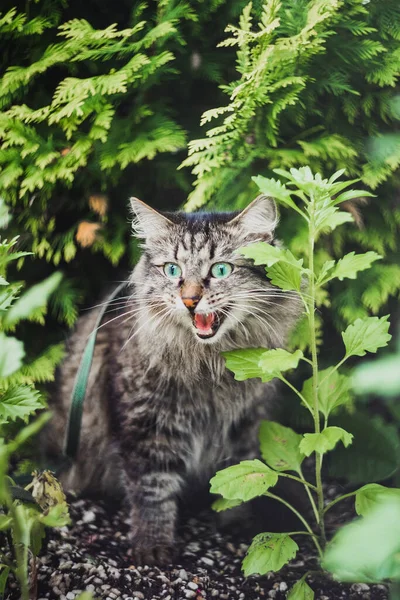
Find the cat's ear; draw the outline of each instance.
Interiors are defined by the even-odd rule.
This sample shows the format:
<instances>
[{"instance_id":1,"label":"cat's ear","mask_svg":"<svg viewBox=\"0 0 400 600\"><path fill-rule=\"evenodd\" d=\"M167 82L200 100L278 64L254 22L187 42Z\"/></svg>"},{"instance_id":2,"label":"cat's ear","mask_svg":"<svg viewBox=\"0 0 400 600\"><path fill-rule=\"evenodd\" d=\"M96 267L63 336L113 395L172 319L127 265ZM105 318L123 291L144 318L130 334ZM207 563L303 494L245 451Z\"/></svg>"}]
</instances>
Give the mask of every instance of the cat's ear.
<instances>
[{"instance_id":1,"label":"cat's ear","mask_svg":"<svg viewBox=\"0 0 400 600\"><path fill-rule=\"evenodd\" d=\"M130 198L130 203L133 215L132 225L135 235L139 238L144 239L159 236L174 224L166 217L156 210L146 204L137 198Z\"/></svg>"},{"instance_id":2,"label":"cat's ear","mask_svg":"<svg viewBox=\"0 0 400 600\"><path fill-rule=\"evenodd\" d=\"M255 199L251 203L228 223L239 226L246 235L258 237L264 241L268 241L274 238L274 231L278 222L278 215L276 205L273 199L264 195L260 195Z\"/></svg>"}]
</instances>

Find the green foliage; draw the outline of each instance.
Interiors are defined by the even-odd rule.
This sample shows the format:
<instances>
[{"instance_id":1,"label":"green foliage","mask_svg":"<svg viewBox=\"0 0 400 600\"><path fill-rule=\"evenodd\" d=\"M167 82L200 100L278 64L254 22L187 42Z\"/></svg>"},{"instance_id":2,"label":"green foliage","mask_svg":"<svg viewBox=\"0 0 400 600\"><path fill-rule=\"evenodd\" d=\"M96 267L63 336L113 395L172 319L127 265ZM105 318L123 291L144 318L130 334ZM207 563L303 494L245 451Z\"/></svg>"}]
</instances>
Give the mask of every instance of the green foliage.
<instances>
[{"instance_id":1,"label":"green foliage","mask_svg":"<svg viewBox=\"0 0 400 600\"><path fill-rule=\"evenodd\" d=\"M398 295L400 289L399 236L400 211L395 200L399 184L400 137L396 129L400 115L397 88L400 66L399 38L400 16L397 0L346 1L304 0L297 2L271 0L263 4L250 3L245 7L237 25L227 26L229 37L219 45L236 49L236 79L221 87L226 99L219 107L205 112L201 122L206 129L205 135L189 143L189 155L182 165L191 167L196 180L187 205L188 210L210 203L225 209L243 207L254 192L250 177L263 170L270 178L253 177L253 181L262 192L277 199L282 206L283 235L288 249L298 256L298 244L305 231L297 227L295 211L301 210L282 183L285 177L282 169L309 165L314 171L325 174L345 168L351 177L360 177L364 189L337 194L337 199L348 212L331 210L324 218L324 231L334 231L331 244L323 249L327 261L340 257L331 286L334 290L333 317L339 325L379 311L390 295ZM378 259L378 255L391 255L390 264L373 268L366 276L369 280L356 279L356 272L365 268ZM375 250L360 256L353 252L343 257L347 247ZM375 190L378 198L365 207L366 197L371 195L369 189ZM365 219L365 227L340 226L354 218L359 225ZM350 273L352 281L344 288L339 282ZM287 265L280 261L279 266L287 270ZM292 281L292 287L282 289L299 289ZM271 178L274 170L280 179Z\"/></svg>"},{"instance_id":2,"label":"green foliage","mask_svg":"<svg viewBox=\"0 0 400 600\"><path fill-rule=\"evenodd\" d=\"M314 424L313 432L301 435L286 427L270 422L262 423L259 434L261 454L266 464L258 460L246 461L218 472L211 482L211 491L223 497L217 507L220 511L231 506L227 501L234 500L246 501L256 496L265 495L280 501L297 515L305 529L299 533L310 536L324 565L335 574L345 578L346 564L335 550L335 543L324 553L326 543L325 528L325 514L333 505L349 496L356 495L356 511L364 516L365 522L350 531L362 532L378 525L374 522L371 526L369 518L383 497L399 500L400 491L370 484L357 491L338 498L326 505L322 483L322 459L341 442L346 450L353 442L353 433L337 424L332 424L337 407L348 405L352 399L349 377L338 369L352 356L363 356L387 345L390 340L388 317L369 317L356 319L342 334L344 346L342 360L323 370L318 369L320 358L317 346L317 334L320 327L315 318L319 298L324 297L328 301L329 295L324 288L330 279L353 279L380 257L374 252L357 255L351 253L338 260L318 261L316 242L326 231L333 218L335 229L341 222L338 206L342 199L356 196L360 192L356 190L343 191L353 183L340 181L341 171L326 179L319 174L314 175L309 167L287 170L275 169L288 183L279 186L277 199L287 206L296 203L296 218L306 221L307 233L303 258L299 260L289 251L260 243L238 250L250 261L265 265L266 274L271 280L271 269L281 267L279 286L284 294L296 290L303 304L307 323L309 357L299 349L291 353L283 349L246 349L223 353L227 368L233 371L237 380L257 377L266 382L278 377L300 398L302 409L310 413ZM297 545L288 534L264 533L255 538L243 563L245 575L278 570L296 554ZM318 535L314 534L313 526L293 505L269 491L281 477L289 477L303 484L310 502ZM283 376L282 372L297 368L300 362L311 367L312 376L305 380L301 391ZM290 598L312 598L314 594L303 579L289 593ZM314 457L315 467L315 481L311 482L304 477L301 467L304 457ZM385 575L377 571L375 580L387 577L395 579L398 571L387 569ZM265 190L271 185L268 181L259 176L257 180ZM356 581L373 579L359 579L351 569L351 579ZM386 555L394 549L385 549Z\"/></svg>"},{"instance_id":3,"label":"green foliage","mask_svg":"<svg viewBox=\"0 0 400 600\"><path fill-rule=\"evenodd\" d=\"M247 460L218 472L211 480L211 493L222 495L224 499L246 501L264 494L269 488L275 486L278 480L277 474L263 463L257 460Z\"/></svg>"},{"instance_id":4,"label":"green foliage","mask_svg":"<svg viewBox=\"0 0 400 600\"><path fill-rule=\"evenodd\" d=\"M313 590L309 587L304 578L301 578L291 589L287 597L287 600L314 600L314 594Z\"/></svg>"},{"instance_id":5,"label":"green foliage","mask_svg":"<svg viewBox=\"0 0 400 600\"><path fill-rule=\"evenodd\" d=\"M362 518L341 528L328 546L324 560L324 566L333 573L335 577L343 581L353 581L369 583L386 580L400 580L400 499L390 495L383 499Z\"/></svg>"},{"instance_id":6,"label":"green foliage","mask_svg":"<svg viewBox=\"0 0 400 600\"><path fill-rule=\"evenodd\" d=\"M266 533L261 533L254 538L245 558L243 562L243 569L246 576L254 574L264 575L270 571L278 571L289 561L296 556L298 546L290 536L286 534Z\"/></svg>"},{"instance_id":7,"label":"green foliage","mask_svg":"<svg viewBox=\"0 0 400 600\"><path fill-rule=\"evenodd\" d=\"M26 425L35 413L45 407L44 399L34 383L52 380L55 366L62 356L61 346L50 347L41 357L26 363L24 343L10 334L24 320L43 321L48 299L60 282L61 274L55 273L45 280L22 293L23 283L16 285L7 282L7 267L27 253L14 251L18 238L9 241L0 239L0 274L1 278L0 299L0 502L4 511L0 518L0 529L7 532L14 559L10 561L7 557L1 555L1 562L8 566L1 572L0 591L4 590L9 572L13 571L20 585L22 600L28 600L29 594L28 571L28 558L37 556L40 550L45 526L63 526L69 521L68 510L64 496L58 483L50 473L41 475L36 474L30 486L34 492L31 498L26 491L13 485L13 481L8 476L8 467L11 456L14 463L21 448L48 420L49 414L45 413L30 424ZM51 489L57 489L56 497L50 497L48 490L37 493L44 478L51 482ZM16 433L15 425L20 426ZM0 207L4 206L0 200Z\"/></svg>"}]
</instances>

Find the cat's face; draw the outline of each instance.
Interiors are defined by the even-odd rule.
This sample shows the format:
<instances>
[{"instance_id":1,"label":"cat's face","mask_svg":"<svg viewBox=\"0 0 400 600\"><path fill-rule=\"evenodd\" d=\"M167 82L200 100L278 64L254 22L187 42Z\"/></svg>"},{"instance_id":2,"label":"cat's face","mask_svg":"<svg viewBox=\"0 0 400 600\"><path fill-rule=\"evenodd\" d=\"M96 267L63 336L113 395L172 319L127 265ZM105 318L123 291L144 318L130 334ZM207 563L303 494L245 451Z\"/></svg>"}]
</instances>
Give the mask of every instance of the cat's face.
<instances>
[{"instance_id":1,"label":"cat's face","mask_svg":"<svg viewBox=\"0 0 400 600\"><path fill-rule=\"evenodd\" d=\"M135 282L140 289L138 293L140 303L145 304L153 322L168 323L187 332L194 342L210 344L239 329L244 340L251 341L251 332L255 326L274 329L271 306L281 297L281 293L268 282L263 267L256 267L237 252L238 248L259 240L273 242L273 234L277 221L276 204L270 199L261 195L241 213L217 214L195 213L191 214L179 213L162 214L133 198L134 228L136 235L142 239L143 255L135 271Z\"/></svg>"}]
</instances>

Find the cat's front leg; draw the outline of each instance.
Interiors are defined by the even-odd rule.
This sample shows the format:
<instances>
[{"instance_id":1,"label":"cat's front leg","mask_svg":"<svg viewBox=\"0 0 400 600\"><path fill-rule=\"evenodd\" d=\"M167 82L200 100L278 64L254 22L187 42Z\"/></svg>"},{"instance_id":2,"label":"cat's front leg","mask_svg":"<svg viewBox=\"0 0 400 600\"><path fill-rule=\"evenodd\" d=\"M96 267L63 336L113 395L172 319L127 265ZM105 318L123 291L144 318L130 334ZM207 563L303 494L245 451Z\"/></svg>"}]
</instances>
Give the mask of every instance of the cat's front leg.
<instances>
[{"instance_id":1,"label":"cat's front leg","mask_svg":"<svg viewBox=\"0 0 400 600\"><path fill-rule=\"evenodd\" d=\"M137 564L157 565L171 563L175 553L175 531L178 513L177 500L183 484L183 479L181 471L181 461L177 460L172 448L165 439L155 439L141 440L138 447L127 452L126 443L122 445L126 493L130 506L130 534L132 545L133 557Z\"/></svg>"}]
</instances>

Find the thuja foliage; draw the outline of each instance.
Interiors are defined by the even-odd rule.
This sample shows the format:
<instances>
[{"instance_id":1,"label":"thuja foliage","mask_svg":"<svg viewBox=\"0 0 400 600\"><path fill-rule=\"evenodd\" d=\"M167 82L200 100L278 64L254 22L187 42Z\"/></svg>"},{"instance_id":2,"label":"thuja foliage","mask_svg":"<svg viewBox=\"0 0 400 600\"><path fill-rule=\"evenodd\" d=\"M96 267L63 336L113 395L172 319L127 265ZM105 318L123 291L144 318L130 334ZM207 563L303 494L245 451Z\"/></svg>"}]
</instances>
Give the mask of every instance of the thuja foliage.
<instances>
[{"instance_id":1,"label":"thuja foliage","mask_svg":"<svg viewBox=\"0 0 400 600\"><path fill-rule=\"evenodd\" d=\"M317 243L324 234L331 232L353 217L340 209L341 203L350 197L360 194L360 190L346 190L354 181L341 181L342 169L326 180L319 174L314 175L309 167L276 171L286 182L278 187L275 180L259 177L255 180L263 191L270 188L278 202L295 213L305 224L307 232L307 253L299 259L290 250L259 242L238 250L257 265L264 265L270 282L285 292L297 293L302 302L307 321L308 355L299 349L292 352L282 349L246 349L224 353L227 368L234 372L237 381L258 376L264 383L278 378L296 394L303 409L312 416L313 432L300 435L290 428L265 420L260 427L260 449L263 460L247 460L218 472L211 481L211 492L223 496L213 505L216 510L228 509L262 494L284 503L298 518L304 529L290 533L262 533L255 537L243 562L245 575L278 570L297 554L298 546L293 536L308 535L315 545L321 564L342 579L360 581L399 578L399 570L395 555L400 549L399 537L382 538L377 553L369 558L365 553L349 564L347 578L343 574L347 564L339 559L335 540L326 552L325 515L334 505L350 495L355 496L355 511L366 520L350 526L361 533L376 525L382 514L379 504L383 501L389 501L398 515L400 511L400 491L375 484L369 484L326 504L322 482L322 463L325 456L339 444L349 447L354 437L347 429L330 424L337 408L348 405L351 399L349 378L341 368L351 357L361 357L387 345L390 338L388 316L358 318L342 332L343 349L341 361L320 370L321 356L317 346L315 315L325 294L327 283L335 279L342 281L354 278L381 258L376 252L348 253L336 261L329 259L322 263L316 263ZM282 476L302 483L309 498L311 519L274 493L273 488ZM285 373L298 367L301 362L308 367L311 375L299 389L291 383ZM304 578L289 593L289 598L312 598L313 594ZM312 455L315 461L315 475L307 478L302 469L303 461ZM344 539L346 534L340 531L338 540Z\"/></svg>"},{"instance_id":2,"label":"thuja foliage","mask_svg":"<svg viewBox=\"0 0 400 600\"><path fill-rule=\"evenodd\" d=\"M0 238L0 531L6 534L10 552L6 555L0 552L0 595L3 595L9 574L13 572L19 583L23 600L29 600L28 564L33 565L41 546L45 527L65 525L69 519L65 498L59 485L50 473L36 474L26 490L19 488L8 474L11 463L16 467L21 449L41 428L48 419L50 413L43 413L32 422L28 421L46 407L45 400L35 384L53 380L55 366L62 357L62 345L55 345L33 360L27 360L23 342L15 335L16 328L24 321L43 322L47 301L60 282L61 274L56 272L47 279L23 292L23 282L9 283L7 273L9 265L30 253L15 250L17 238L8 241ZM0 226L6 224L8 217L4 205L0 203Z\"/></svg>"},{"instance_id":3,"label":"thuja foliage","mask_svg":"<svg viewBox=\"0 0 400 600\"><path fill-rule=\"evenodd\" d=\"M399 184L400 136L394 132L400 113L396 85L400 71L400 7L397 0L299 0L270 0L258 8L250 2L244 10L238 24L227 26L228 37L220 45L237 49L237 79L222 87L228 98L224 104L203 114L202 123L207 129L206 137L189 142L189 155L182 165L191 167L196 179L187 207L193 209L210 202L221 207L241 208L252 193L250 176L261 171L272 177L274 169L307 166L325 175L345 167L349 176L360 178L364 186L375 189L379 186L379 199L360 211L365 214L365 228L343 227L333 233L329 247L319 249L324 258L340 256L348 244L361 249L370 248L381 254L390 254L390 259L372 268L343 289L334 280L333 315L340 324L378 311L391 294L397 294L400 288L398 233L400 213L394 197ZM307 234L304 226L299 228L292 215L286 218L282 233L289 248L297 252ZM280 176L268 185L280 190ZM367 195L360 189L359 200Z\"/></svg>"}]
</instances>

